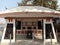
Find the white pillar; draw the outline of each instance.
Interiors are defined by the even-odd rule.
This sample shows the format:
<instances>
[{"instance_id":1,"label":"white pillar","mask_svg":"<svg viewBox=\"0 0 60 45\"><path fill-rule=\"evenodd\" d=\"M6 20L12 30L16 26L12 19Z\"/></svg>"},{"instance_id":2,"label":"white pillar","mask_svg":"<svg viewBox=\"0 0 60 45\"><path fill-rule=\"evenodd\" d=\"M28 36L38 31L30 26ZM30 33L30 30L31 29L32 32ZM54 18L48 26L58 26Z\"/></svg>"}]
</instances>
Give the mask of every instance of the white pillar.
<instances>
[{"instance_id":1,"label":"white pillar","mask_svg":"<svg viewBox=\"0 0 60 45\"><path fill-rule=\"evenodd\" d=\"M53 22L51 22L52 28L52 29L54 36L55 40L54 40L57 44L57 40L56 33L54 27Z\"/></svg>"},{"instance_id":2,"label":"white pillar","mask_svg":"<svg viewBox=\"0 0 60 45\"><path fill-rule=\"evenodd\" d=\"M45 45L45 33L46 35L45 30L45 18L43 21L43 31L44 37L43 35L44 39L44 45Z\"/></svg>"},{"instance_id":3,"label":"white pillar","mask_svg":"<svg viewBox=\"0 0 60 45\"><path fill-rule=\"evenodd\" d=\"M15 19L12 19L12 22L9 22L6 18L6 23L3 33L1 43L10 43L10 39L4 39L6 31L7 24L13 24L13 39L11 39L11 42L15 42Z\"/></svg>"},{"instance_id":4,"label":"white pillar","mask_svg":"<svg viewBox=\"0 0 60 45\"><path fill-rule=\"evenodd\" d=\"M46 21L46 19L43 20L43 24L44 36L44 44L48 42L52 42L51 41L50 39L46 39L46 37L45 26L47 24L51 24L53 33L54 39L52 39L53 44L54 43L57 43L57 40L55 31L52 19L49 20L51 21Z\"/></svg>"}]
</instances>

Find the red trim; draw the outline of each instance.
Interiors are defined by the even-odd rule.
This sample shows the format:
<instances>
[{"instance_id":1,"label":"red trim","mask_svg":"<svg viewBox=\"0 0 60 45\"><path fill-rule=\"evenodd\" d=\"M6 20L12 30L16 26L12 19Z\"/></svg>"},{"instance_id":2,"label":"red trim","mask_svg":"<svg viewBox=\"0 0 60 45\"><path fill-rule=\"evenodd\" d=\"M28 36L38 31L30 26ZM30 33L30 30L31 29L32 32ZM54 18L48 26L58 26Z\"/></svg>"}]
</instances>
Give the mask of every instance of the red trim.
<instances>
[{"instance_id":1,"label":"red trim","mask_svg":"<svg viewBox=\"0 0 60 45\"><path fill-rule=\"evenodd\" d=\"M55 15L60 16L60 13L48 12L13 12L9 13L6 13L0 14L0 17L9 17L14 14L14 15L18 14L41 14L48 15L46 14L51 15ZM12 16L14 17L16 16Z\"/></svg>"},{"instance_id":2,"label":"red trim","mask_svg":"<svg viewBox=\"0 0 60 45\"><path fill-rule=\"evenodd\" d=\"M11 23L13 19L10 19Z\"/></svg>"},{"instance_id":3,"label":"red trim","mask_svg":"<svg viewBox=\"0 0 60 45\"><path fill-rule=\"evenodd\" d=\"M8 18L8 21L11 22L12 22L13 19L12 18Z\"/></svg>"},{"instance_id":4,"label":"red trim","mask_svg":"<svg viewBox=\"0 0 60 45\"><path fill-rule=\"evenodd\" d=\"M37 5L29 4L19 4L18 2L18 6L35 6Z\"/></svg>"},{"instance_id":5,"label":"red trim","mask_svg":"<svg viewBox=\"0 0 60 45\"><path fill-rule=\"evenodd\" d=\"M16 31L16 34L26 34L27 32L25 29L24 31L22 30L20 31ZM35 34L42 33L42 31L34 30L32 30L32 33L37 33Z\"/></svg>"},{"instance_id":6,"label":"red trim","mask_svg":"<svg viewBox=\"0 0 60 45\"><path fill-rule=\"evenodd\" d=\"M22 19L20 20L27 19L52 19L52 17L7 17L4 19Z\"/></svg>"},{"instance_id":7,"label":"red trim","mask_svg":"<svg viewBox=\"0 0 60 45\"><path fill-rule=\"evenodd\" d=\"M8 19L9 21L10 23L10 19Z\"/></svg>"}]
</instances>

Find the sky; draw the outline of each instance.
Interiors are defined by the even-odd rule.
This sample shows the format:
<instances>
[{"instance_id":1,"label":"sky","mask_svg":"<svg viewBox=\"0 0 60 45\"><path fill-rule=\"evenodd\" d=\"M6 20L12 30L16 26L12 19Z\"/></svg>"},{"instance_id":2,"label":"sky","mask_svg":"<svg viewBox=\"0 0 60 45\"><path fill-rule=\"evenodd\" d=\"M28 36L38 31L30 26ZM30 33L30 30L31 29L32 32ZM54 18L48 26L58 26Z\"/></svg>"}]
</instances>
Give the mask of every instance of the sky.
<instances>
[{"instance_id":1,"label":"sky","mask_svg":"<svg viewBox=\"0 0 60 45\"><path fill-rule=\"evenodd\" d=\"M21 2L21 0L0 0L0 10L5 10L6 8L10 9L9 8L17 7L17 3Z\"/></svg>"},{"instance_id":2,"label":"sky","mask_svg":"<svg viewBox=\"0 0 60 45\"><path fill-rule=\"evenodd\" d=\"M6 10L7 7L8 9L11 8L17 7L17 3L21 2L21 0L0 0L0 10ZM1 23L5 24L6 22L4 18L0 18L0 23Z\"/></svg>"},{"instance_id":3,"label":"sky","mask_svg":"<svg viewBox=\"0 0 60 45\"><path fill-rule=\"evenodd\" d=\"M59 5L60 4L60 0L58 0Z\"/></svg>"},{"instance_id":4,"label":"sky","mask_svg":"<svg viewBox=\"0 0 60 45\"><path fill-rule=\"evenodd\" d=\"M58 0L58 4L60 8L60 0Z\"/></svg>"},{"instance_id":5,"label":"sky","mask_svg":"<svg viewBox=\"0 0 60 45\"><path fill-rule=\"evenodd\" d=\"M21 2L21 0L0 0L0 10L5 10L7 7L8 9L11 8L17 7L17 3ZM58 5L60 5L60 0L58 0Z\"/></svg>"}]
</instances>

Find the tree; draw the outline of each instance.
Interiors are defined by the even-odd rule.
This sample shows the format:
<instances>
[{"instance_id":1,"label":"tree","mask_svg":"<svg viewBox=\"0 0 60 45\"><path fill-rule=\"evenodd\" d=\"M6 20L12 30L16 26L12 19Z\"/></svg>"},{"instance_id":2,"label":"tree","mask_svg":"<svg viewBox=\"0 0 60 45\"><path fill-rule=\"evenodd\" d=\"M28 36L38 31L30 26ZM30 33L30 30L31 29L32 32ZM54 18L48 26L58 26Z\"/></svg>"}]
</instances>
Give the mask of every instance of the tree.
<instances>
[{"instance_id":1,"label":"tree","mask_svg":"<svg viewBox=\"0 0 60 45\"><path fill-rule=\"evenodd\" d=\"M29 1L31 0L22 0L22 4L25 4Z\"/></svg>"},{"instance_id":2,"label":"tree","mask_svg":"<svg viewBox=\"0 0 60 45\"><path fill-rule=\"evenodd\" d=\"M42 3L42 0L34 0L33 3L35 5L40 5L41 7Z\"/></svg>"},{"instance_id":3,"label":"tree","mask_svg":"<svg viewBox=\"0 0 60 45\"><path fill-rule=\"evenodd\" d=\"M52 4L50 8L55 9L56 10L58 6L57 3L57 1L52 1Z\"/></svg>"},{"instance_id":4,"label":"tree","mask_svg":"<svg viewBox=\"0 0 60 45\"><path fill-rule=\"evenodd\" d=\"M57 5L57 0L34 0L33 3L35 5L46 7L53 9L55 9L56 11Z\"/></svg>"},{"instance_id":5,"label":"tree","mask_svg":"<svg viewBox=\"0 0 60 45\"><path fill-rule=\"evenodd\" d=\"M49 7L47 8L55 9L55 11L58 6L57 5L57 0L22 0L22 4L26 5L25 4L29 1L32 1L33 5L38 6Z\"/></svg>"}]
</instances>

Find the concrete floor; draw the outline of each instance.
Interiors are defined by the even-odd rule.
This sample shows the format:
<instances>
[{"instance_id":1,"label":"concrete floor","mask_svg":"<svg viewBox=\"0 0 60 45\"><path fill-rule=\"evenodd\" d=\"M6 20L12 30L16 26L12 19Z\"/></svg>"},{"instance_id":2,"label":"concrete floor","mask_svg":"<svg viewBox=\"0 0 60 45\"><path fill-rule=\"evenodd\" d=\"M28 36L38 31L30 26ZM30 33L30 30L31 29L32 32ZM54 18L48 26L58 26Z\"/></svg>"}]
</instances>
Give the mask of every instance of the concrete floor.
<instances>
[{"instance_id":1,"label":"concrete floor","mask_svg":"<svg viewBox=\"0 0 60 45\"><path fill-rule=\"evenodd\" d=\"M43 41L44 40L36 39L32 40L34 39L21 39L21 37L16 36L16 42L14 43L9 44L11 43L3 43L1 44L0 42L0 45L44 45L44 44ZM55 44L52 44L52 45L60 45L60 42L59 42ZM51 44L52 43L46 43L45 45L51 45ZM24 38L25 38L25 37L24 36ZM20 40L19 41L19 39L20 39Z\"/></svg>"},{"instance_id":2,"label":"concrete floor","mask_svg":"<svg viewBox=\"0 0 60 45\"><path fill-rule=\"evenodd\" d=\"M7 43L0 44L1 45L43 45L45 44L43 42L42 40L16 40L16 42L15 43L11 43L11 44L10 43L6 44ZM47 43L44 45L50 45L51 45L51 44L52 43ZM57 44L53 44L52 45L60 45L59 43L55 43Z\"/></svg>"}]
</instances>

